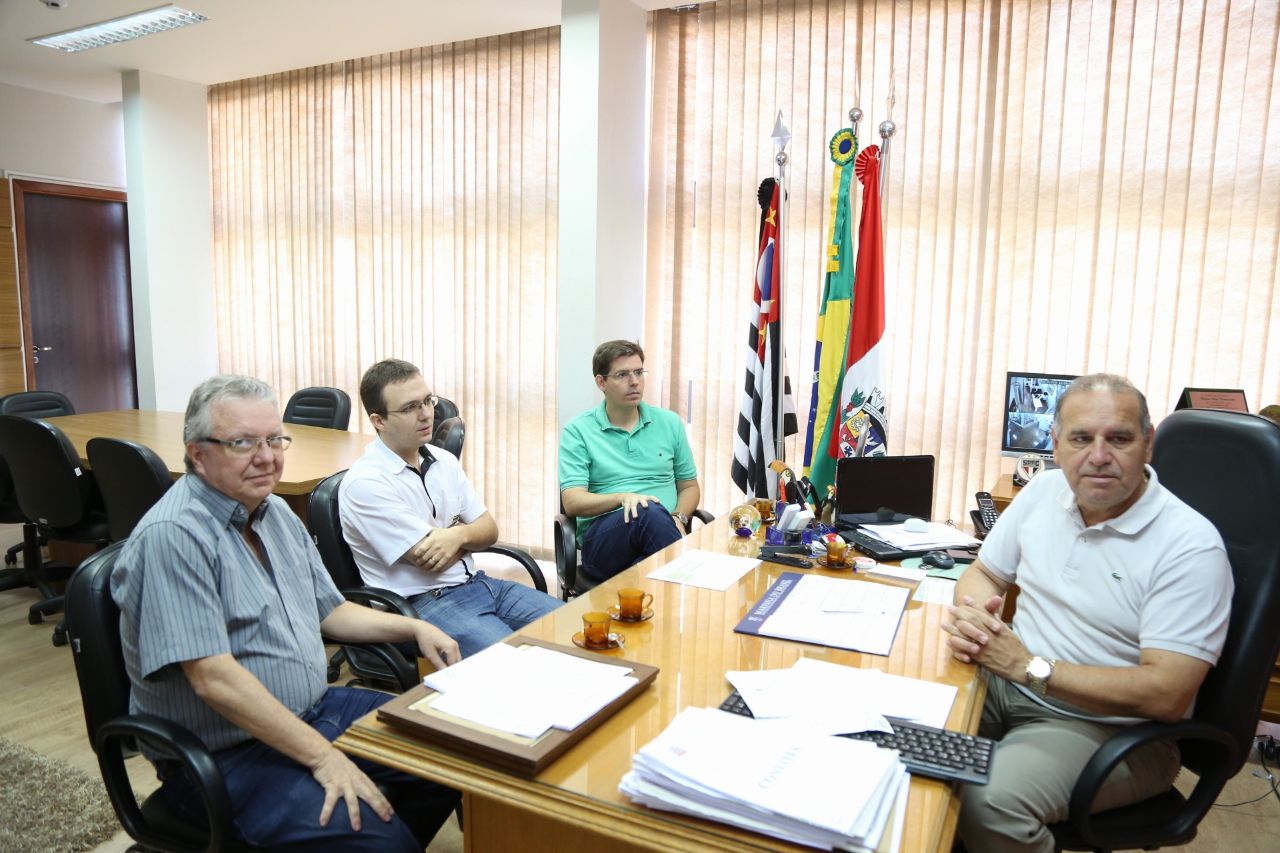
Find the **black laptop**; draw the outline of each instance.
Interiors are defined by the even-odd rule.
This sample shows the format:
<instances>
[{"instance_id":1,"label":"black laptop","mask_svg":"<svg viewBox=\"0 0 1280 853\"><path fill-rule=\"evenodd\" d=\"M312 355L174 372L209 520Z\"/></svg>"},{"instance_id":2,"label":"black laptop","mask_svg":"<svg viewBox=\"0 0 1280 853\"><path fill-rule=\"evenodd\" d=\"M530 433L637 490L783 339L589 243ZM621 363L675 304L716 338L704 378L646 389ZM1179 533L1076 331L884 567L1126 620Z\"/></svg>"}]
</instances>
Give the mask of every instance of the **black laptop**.
<instances>
[{"instance_id":1,"label":"black laptop","mask_svg":"<svg viewBox=\"0 0 1280 853\"><path fill-rule=\"evenodd\" d=\"M931 455L905 456L852 457L839 459L836 466L837 528L851 543L854 548L880 561L894 561L922 555L928 550L902 550L855 529L880 523L900 523L910 517L931 520L934 484L935 458Z\"/></svg>"}]
</instances>

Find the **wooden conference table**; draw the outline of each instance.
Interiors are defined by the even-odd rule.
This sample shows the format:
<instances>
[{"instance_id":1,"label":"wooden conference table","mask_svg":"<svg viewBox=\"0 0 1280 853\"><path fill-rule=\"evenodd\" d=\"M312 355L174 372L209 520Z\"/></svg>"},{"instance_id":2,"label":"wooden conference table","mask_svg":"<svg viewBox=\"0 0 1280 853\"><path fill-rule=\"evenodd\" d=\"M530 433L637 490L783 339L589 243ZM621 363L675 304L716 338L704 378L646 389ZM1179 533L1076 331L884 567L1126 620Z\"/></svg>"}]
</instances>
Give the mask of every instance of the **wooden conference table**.
<instances>
[{"instance_id":1,"label":"wooden conference table","mask_svg":"<svg viewBox=\"0 0 1280 853\"><path fill-rule=\"evenodd\" d=\"M678 712L688 706L717 707L732 689L723 674L728 670L786 668L802 656L955 685L958 689L947 727L975 732L986 690L976 668L951 659L940 625L945 611L938 605L909 602L889 657L737 634L732 629L782 572L796 569L764 562L724 592L649 580L644 575L689 547L751 557L757 552L757 540L732 537L726 516L528 626L520 634L570 645L573 634L582 629L582 613L615 605L619 587L638 586L654 594L654 618L638 624L614 622L612 628L625 636L625 649L608 654L661 667L652 686L531 780L524 779L430 745L380 723L374 713L355 723L336 743L343 751L453 786L463 792L467 853L514 850L594 853L649 850L794 851L811 850L721 824L635 807L618 789L619 780L630 768L633 754L663 731ZM931 779L912 777L902 850L945 851L951 847L960 803L950 785Z\"/></svg>"},{"instance_id":2,"label":"wooden conference table","mask_svg":"<svg viewBox=\"0 0 1280 853\"><path fill-rule=\"evenodd\" d=\"M65 433L86 465L88 460L86 447L89 440L99 436L125 439L145 445L157 453L175 478L184 472L183 413L145 410L122 410L71 415L46 419ZM362 454L371 437L346 431L286 423L285 431L295 439L285 456L284 473L274 493L283 497L302 518L306 520L306 504L312 490L327 476L347 468Z\"/></svg>"}]
</instances>

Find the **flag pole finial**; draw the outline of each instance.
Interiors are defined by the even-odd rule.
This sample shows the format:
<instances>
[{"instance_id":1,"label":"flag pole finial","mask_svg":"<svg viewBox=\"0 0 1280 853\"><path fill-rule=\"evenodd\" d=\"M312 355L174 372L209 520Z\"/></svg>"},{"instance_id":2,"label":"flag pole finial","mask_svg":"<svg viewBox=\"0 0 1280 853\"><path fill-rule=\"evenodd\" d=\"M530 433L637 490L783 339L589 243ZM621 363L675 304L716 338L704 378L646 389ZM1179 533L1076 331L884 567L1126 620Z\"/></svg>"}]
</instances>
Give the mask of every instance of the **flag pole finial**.
<instances>
[{"instance_id":1,"label":"flag pole finial","mask_svg":"<svg viewBox=\"0 0 1280 853\"><path fill-rule=\"evenodd\" d=\"M783 116L781 111L779 110L771 136L776 152L775 160L779 166L785 166L787 159L787 155L785 150L791 138L790 132L783 122Z\"/></svg>"},{"instance_id":2,"label":"flag pole finial","mask_svg":"<svg viewBox=\"0 0 1280 853\"><path fill-rule=\"evenodd\" d=\"M863 112L860 107L855 106L848 111L848 115L851 128L856 138L859 127L858 126L863 117Z\"/></svg>"}]
</instances>

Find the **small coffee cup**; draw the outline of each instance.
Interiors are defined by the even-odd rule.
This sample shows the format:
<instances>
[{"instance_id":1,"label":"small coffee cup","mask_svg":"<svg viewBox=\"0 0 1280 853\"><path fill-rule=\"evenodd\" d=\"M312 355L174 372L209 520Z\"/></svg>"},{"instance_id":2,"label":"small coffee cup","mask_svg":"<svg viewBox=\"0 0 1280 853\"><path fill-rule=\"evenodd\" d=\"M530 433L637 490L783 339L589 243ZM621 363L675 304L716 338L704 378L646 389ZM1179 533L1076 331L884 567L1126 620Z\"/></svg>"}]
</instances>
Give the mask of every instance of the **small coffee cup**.
<instances>
[{"instance_id":1,"label":"small coffee cup","mask_svg":"<svg viewBox=\"0 0 1280 853\"><path fill-rule=\"evenodd\" d=\"M758 498L754 500L754 505L763 520L771 520L774 516L774 502L767 498Z\"/></svg>"},{"instance_id":2,"label":"small coffee cup","mask_svg":"<svg viewBox=\"0 0 1280 853\"><path fill-rule=\"evenodd\" d=\"M839 536L834 536L826 543L827 553L827 561L829 565L836 566L844 566L848 549L848 543Z\"/></svg>"},{"instance_id":3,"label":"small coffee cup","mask_svg":"<svg viewBox=\"0 0 1280 853\"><path fill-rule=\"evenodd\" d=\"M604 648L610 645L610 634L611 618L607 612L592 611L583 614L583 634L584 642L587 646L595 648Z\"/></svg>"},{"instance_id":4,"label":"small coffee cup","mask_svg":"<svg viewBox=\"0 0 1280 853\"><path fill-rule=\"evenodd\" d=\"M643 617L645 609L653 603L653 596L638 588L623 588L618 591L619 607L619 618L627 620L638 620Z\"/></svg>"}]
</instances>

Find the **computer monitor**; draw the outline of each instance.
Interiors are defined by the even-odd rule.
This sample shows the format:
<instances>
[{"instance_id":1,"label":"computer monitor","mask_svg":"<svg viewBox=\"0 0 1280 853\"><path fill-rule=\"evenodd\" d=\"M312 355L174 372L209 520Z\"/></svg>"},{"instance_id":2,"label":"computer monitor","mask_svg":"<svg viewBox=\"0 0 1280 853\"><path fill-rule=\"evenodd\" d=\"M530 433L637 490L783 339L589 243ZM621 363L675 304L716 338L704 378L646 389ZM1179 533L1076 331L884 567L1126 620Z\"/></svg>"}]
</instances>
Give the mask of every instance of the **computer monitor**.
<instances>
[{"instance_id":1,"label":"computer monitor","mask_svg":"<svg viewBox=\"0 0 1280 853\"><path fill-rule=\"evenodd\" d=\"M1241 389L1224 389L1194 388L1188 387L1183 389L1174 410L1190 408L1195 409L1214 409L1244 412L1249 412L1245 396L1245 392Z\"/></svg>"},{"instance_id":2,"label":"computer monitor","mask_svg":"<svg viewBox=\"0 0 1280 853\"><path fill-rule=\"evenodd\" d=\"M1072 375L1022 372L1008 372L1004 401L1004 419L1002 433L1002 455L1016 457L1031 454L1051 459L1053 450L1051 428L1059 399L1076 376Z\"/></svg>"},{"instance_id":3,"label":"computer monitor","mask_svg":"<svg viewBox=\"0 0 1280 853\"><path fill-rule=\"evenodd\" d=\"M932 455L850 457L837 460L835 480L838 512L841 516L868 515L858 523L876 521L877 511L883 508L892 509L897 514L930 520L932 510L935 460Z\"/></svg>"}]
</instances>

